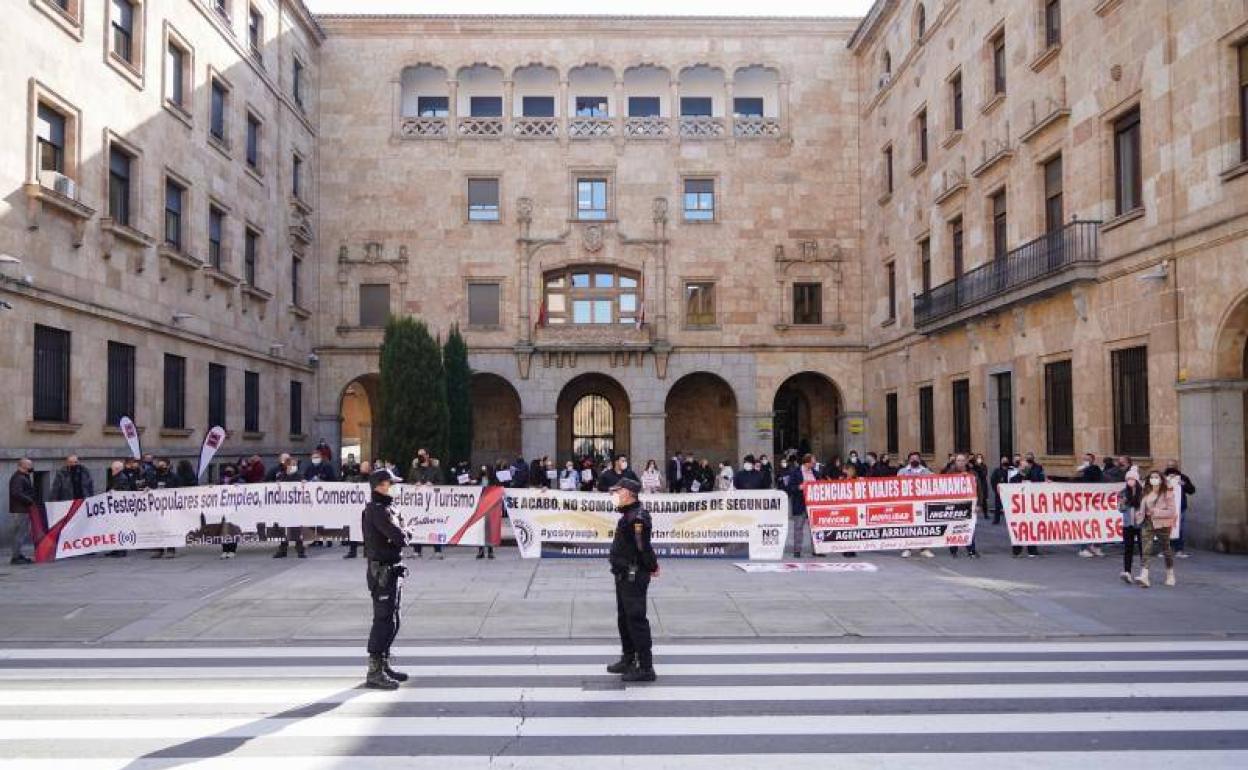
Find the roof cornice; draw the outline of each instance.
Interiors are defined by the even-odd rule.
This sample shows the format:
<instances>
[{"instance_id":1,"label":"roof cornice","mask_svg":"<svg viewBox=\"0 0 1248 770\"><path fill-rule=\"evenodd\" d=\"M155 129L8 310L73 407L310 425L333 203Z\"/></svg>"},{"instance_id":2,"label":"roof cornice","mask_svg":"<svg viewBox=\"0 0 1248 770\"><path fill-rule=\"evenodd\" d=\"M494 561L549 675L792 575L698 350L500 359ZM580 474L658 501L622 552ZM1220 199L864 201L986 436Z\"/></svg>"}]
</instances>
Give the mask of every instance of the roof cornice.
<instances>
[{"instance_id":1,"label":"roof cornice","mask_svg":"<svg viewBox=\"0 0 1248 770\"><path fill-rule=\"evenodd\" d=\"M695 29L714 26L722 30L727 27L735 34L772 34L848 36L860 19L849 17L818 16L796 17L764 16L702 16L574 15L398 14L320 14L315 17L329 35L357 32L366 32L384 35L415 29L426 32L456 34L479 34L487 32L504 35L520 32L527 33L573 29L608 32L619 30L635 33L639 29L654 31L656 27Z\"/></svg>"},{"instance_id":2,"label":"roof cornice","mask_svg":"<svg viewBox=\"0 0 1248 770\"><path fill-rule=\"evenodd\" d=\"M897 0L875 0L867 15L861 19L860 23L848 42L848 46L851 51L856 51L866 41L872 39L883 19L897 6Z\"/></svg>"}]
</instances>

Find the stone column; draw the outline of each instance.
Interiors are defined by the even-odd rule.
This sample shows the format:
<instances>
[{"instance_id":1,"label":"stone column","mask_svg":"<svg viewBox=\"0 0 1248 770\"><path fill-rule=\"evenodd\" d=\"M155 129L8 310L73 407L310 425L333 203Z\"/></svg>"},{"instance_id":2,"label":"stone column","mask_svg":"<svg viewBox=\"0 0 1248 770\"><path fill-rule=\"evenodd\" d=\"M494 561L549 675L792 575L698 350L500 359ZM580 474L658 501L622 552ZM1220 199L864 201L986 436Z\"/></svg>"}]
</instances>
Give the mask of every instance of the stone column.
<instances>
[{"instance_id":1,"label":"stone column","mask_svg":"<svg viewBox=\"0 0 1248 770\"><path fill-rule=\"evenodd\" d=\"M790 95L790 84L788 80L782 80L778 82L779 90L779 101L778 116L781 127L781 135L787 138L791 138Z\"/></svg>"},{"instance_id":2,"label":"stone column","mask_svg":"<svg viewBox=\"0 0 1248 770\"><path fill-rule=\"evenodd\" d=\"M611 109L609 113L613 121L614 139L617 149L622 148L625 138L625 124L627 113L627 108L624 90L624 82L622 76L614 79Z\"/></svg>"},{"instance_id":3,"label":"stone column","mask_svg":"<svg viewBox=\"0 0 1248 770\"><path fill-rule=\"evenodd\" d=\"M770 457L773 453L773 432L774 418L772 412L739 412L737 418L737 435L738 457L734 458L734 468L741 462L742 458L747 454L753 454L756 458L764 453Z\"/></svg>"},{"instance_id":4,"label":"stone column","mask_svg":"<svg viewBox=\"0 0 1248 770\"><path fill-rule=\"evenodd\" d=\"M522 432L521 439L522 453L527 461L547 455L554 458L557 451L556 428L556 413L523 413L520 415Z\"/></svg>"},{"instance_id":5,"label":"stone column","mask_svg":"<svg viewBox=\"0 0 1248 770\"><path fill-rule=\"evenodd\" d=\"M676 73L669 81L669 106L672 136L679 140L680 136L680 123L679 84L679 73Z\"/></svg>"},{"instance_id":6,"label":"stone column","mask_svg":"<svg viewBox=\"0 0 1248 770\"><path fill-rule=\"evenodd\" d=\"M341 448L341 418L339 414L331 414L317 413L313 419L312 429L308 434L307 446L311 446L323 438L335 452ZM297 451L298 447L290 447L291 452Z\"/></svg>"},{"instance_id":7,"label":"stone column","mask_svg":"<svg viewBox=\"0 0 1248 770\"><path fill-rule=\"evenodd\" d=\"M560 140L561 144L566 144L569 138L569 119L570 115L569 104L569 81L565 78L560 78L559 83L558 98L558 102L556 114L560 121Z\"/></svg>"},{"instance_id":8,"label":"stone column","mask_svg":"<svg viewBox=\"0 0 1248 770\"><path fill-rule=\"evenodd\" d=\"M513 136L512 128L514 107L514 79L507 78L502 81L503 87L503 137L510 140Z\"/></svg>"},{"instance_id":9,"label":"stone column","mask_svg":"<svg viewBox=\"0 0 1248 770\"><path fill-rule=\"evenodd\" d=\"M632 411L630 415L630 450L631 461L640 472L647 460L653 457L662 469L665 455L665 433L666 415L662 412L642 412Z\"/></svg>"},{"instance_id":10,"label":"stone column","mask_svg":"<svg viewBox=\"0 0 1248 770\"><path fill-rule=\"evenodd\" d=\"M726 135L729 142L730 146L735 144L735 136L734 100L735 86L733 79L730 77L725 80L725 99L724 116Z\"/></svg>"},{"instance_id":11,"label":"stone column","mask_svg":"<svg viewBox=\"0 0 1248 770\"><path fill-rule=\"evenodd\" d=\"M1196 488L1196 494L1189 497L1189 509L1182 527L1184 539L1196 545L1222 551L1241 552L1248 550L1248 481L1246 477L1245 394L1248 390L1248 380L1205 380L1178 384L1181 453L1180 464Z\"/></svg>"},{"instance_id":12,"label":"stone column","mask_svg":"<svg viewBox=\"0 0 1248 770\"><path fill-rule=\"evenodd\" d=\"M458 140L458 81L455 77L447 80L448 90L448 139L453 143Z\"/></svg>"},{"instance_id":13,"label":"stone column","mask_svg":"<svg viewBox=\"0 0 1248 770\"><path fill-rule=\"evenodd\" d=\"M402 110L402 87L401 80L397 79L391 80L392 98L392 137L398 138L401 134Z\"/></svg>"},{"instance_id":14,"label":"stone column","mask_svg":"<svg viewBox=\"0 0 1248 770\"><path fill-rule=\"evenodd\" d=\"M841 444L840 453L843 458L853 451L857 451L861 457L867 450L867 414L863 412L844 412L838 417L839 431L841 438ZM827 458L820 458L821 462Z\"/></svg>"}]
</instances>

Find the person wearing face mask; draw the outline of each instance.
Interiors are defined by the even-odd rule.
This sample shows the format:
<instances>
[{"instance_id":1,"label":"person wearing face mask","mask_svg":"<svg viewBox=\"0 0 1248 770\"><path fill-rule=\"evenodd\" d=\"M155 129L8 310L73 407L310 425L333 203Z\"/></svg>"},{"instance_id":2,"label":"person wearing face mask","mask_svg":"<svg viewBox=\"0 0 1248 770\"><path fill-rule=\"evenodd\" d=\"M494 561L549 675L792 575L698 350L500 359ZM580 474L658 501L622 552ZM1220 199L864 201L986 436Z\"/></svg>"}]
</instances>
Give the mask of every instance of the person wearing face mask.
<instances>
[{"instance_id":1,"label":"person wearing face mask","mask_svg":"<svg viewBox=\"0 0 1248 770\"><path fill-rule=\"evenodd\" d=\"M867 475L867 471L869 467L866 463L860 460L860 456L856 450L852 450L849 454L845 464L855 466L856 472L856 477L863 477ZM844 468L841 472L844 473Z\"/></svg>"},{"instance_id":2,"label":"person wearing face mask","mask_svg":"<svg viewBox=\"0 0 1248 770\"><path fill-rule=\"evenodd\" d=\"M617 624L622 650L621 658L607 667L608 673L621 674L623 682L653 682L656 678L652 658L652 644L650 627L646 616L648 587L651 579L659 575L659 564L651 543L652 522L649 514L640 504L637 497L642 487L635 479L622 478L610 489L613 504L620 516L615 528L609 555L610 570L615 580L617 616Z\"/></svg>"},{"instance_id":3,"label":"person wearing face mask","mask_svg":"<svg viewBox=\"0 0 1248 770\"><path fill-rule=\"evenodd\" d=\"M154 459L150 472L146 476L146 489L161 489L174 488L180 486L177 478L170 469L169 462L166 458ZM157 548L151 555L151 559L170 558L175 558L177 554L176 548Z\"/></svg>"},{"instance_id":4,"label":"person wearing face mask","mask_svg":"<svg viewBox=\"0 0 1248 770\"><path fill-rule=\"evenodd\" d=\"M65 465L55 474L51 488L49 499L53 501L64 501L84 498L94 495L94 484L90 473L86 467L80 464L77 454L71 454L66 459Z\"/></svg>"},{"instance_id":5,"label":"person wearing face mask","mask_svg":"<svg viewBox=\"0 0 1248 770\"><path fill-rule=\"evenodd\" d=\"M287 458L285 465L280 466L273 480L277 482L291 483L305 481L304 474L300 472L298 461L288 455L282 455ZM307 558L305 547L302 537L302 528L286 528L285 534L272 558L287 558L290 541L289 536L291 529L295 529L296 535L295 541L297 557L301 559Z\"/></svg>"},{"instance_id":6,"label":"person wearing face mask","mask_svg":"<svg viewBox=\"0 0 1248 770\"><path fill-rule=\"evenodd\" d=\"M1157 540L1161 541L1166 570L1165 586L1172 586L1176 584L1173 553L1170 536L1171 530L1178 520L1179 512L1175 505L1173 492L1169 482L1158 469L1149 473L1147 487L1140 502L1139 515L1142 520L1141 537L1143 543L1140 574L1135 582L1143 588L1149 588L1149 566Z\"/></svg>"},{"instance_id":7,"label":"person wearing face mask","mask_svg":"<svg viewBox=\"0 0 1248 770\"><path fill-rule=\"evenodd\" d=\"M378 470L369 475L371 494L370 501L362 512L361 529L367 566L366 581L372 603L372 621L367 646L369 658L365 687L372 689L395 690L409 676L390 667L390 651L401 625L401 595L407 568L402 565L402 551L406 539L392 507L391 484L396 478L386 470Z\"/></svg>"},{"instance_id":8,"label":"person wearing face mask","mask_svg":"<svg viewBox=\"0 0 1248 770\"><path fill-rule=\"evenodd\" d=\"M605 492L611 489L623 479L630 479L640 485L640 481L636 474L629 466L628 458L623 455L616 457L612 466L603 471L597 480L597 491Z\"/></svg>"},{"instance_id":9,"label":"person wearing face mask","mask_svg":"<svg viewBox=\"0 0 1248 770\"><path fill-rule=\"evenodd\" d=\"M976 490L978 507L985 521L989 519L989 502L988 469L983 455L977 453L971 457L970 468L976 477Z\"/></svg>"},{"instance_id":10,"label":"person wearing face mask","mask_svg":"<svg viewBox=\"0 0 1248 770\"><path fill-rule=\"evenodd\" d=\"M1180 515L1185 517L1188 510L1188 496L1196 493L1196 489L1190 478L1179 469L1178 461L1174 459L1169 459L1164 472L1170 487L1180 489ZM1183 536L1174 539L1173 546L1175 558L1186 559L1188 555L1185 550Z\"/></svg>"},{"instance_id":11,"label":"person wearing face mask","mask_svg":"<svg viewBox=\"0 0 1248 770\"><path fill-rule=\"evenodd\" d=\"M763 476L767 483L767 488L774 488L774 472L773 467L767 455L764 454L759 456L758 461L755 467Z\"/></svg>"},{"instance_id":12,"label":"person wearing face mask","mask_svg":"<svg viewBox=\"0 0 1248 770\"><path fill-rule=\"evenodd\" d=\"M1013 483L1015 475L1011 459L1006 455L1002 455L998 468L994 468L989 477L989 484L992 494L992 504L993 514L992 521L993 525L999 525L1003 517L1003 504L999 488L1000 484Z\"/></svg>"},{"instance_id":13,"label":"person wearing face mask","mask_svg":"<svg viewBox=\"0 0 1248 770\"><path fill-rule=\"evenodd\" d=\"M663 480L654 458L647 461L640 480L642 488L642 492L648 494L654 494L660 492L663 487Z\"/></svg>"},{"instance_id":14,"label":"person wearing face mask","mask_svg":"<svg viewBox=\"0 0 1248 770\"><path fill-rule=\"evenodd\" d=\"M274 482L278 480L278 476L286 473L291 462L291 454L283 452L279 456L276 464L268 470L264 477L264 482Z\"/></svg>"},{"instance_id":15,"label":"person wearing face mask","mask_svg":"<svg viewBox=\"0 0 1248 770\"><path fill-rule=\"evenodd\" d=\"M747 454L743 459L741 469L737 471L733 479L733 488L740 490L763 490L769 488L769 481L767 475L759 469L752 454Z\"/></svg>"},{"instance_id":16,"label":"person wearing face mask","mask_svg":"<svg viewBox=\"0 0 1248 770\"><path fill-rule=\"evenodd\" d=\"M577 491L581 482L581 478L573 460L566 461L563 469L560 473L559 480L559 489L562 491Z\"/></svg>"},{"instance_id":17,"label":"person wearing face mask","mask_svg":"<svg viewBox=\"0 0 1248 770\"><path fill-rule=\"evenodd\" d=\"M1122 515L1123 539L1124 552L1121 579L1128 584L1133 583L1132 562L1138 549L1142 560L1142 540L1140 534L1140 526L1141 522L1140 509L1144 491L1138 472L1133 471L1127 474L1124 488L1119 493L1118 509Z\"/></svg>"},{"instance_id":18,"label":"person wearing face mask","mask_svg":"<svg viewBox=\"0 0 1248 770\"><path fill-rule=\"evenodd\" d=\"M793 541L792 552L793 558L801 558L802 544L810 539L806 507L802 485L819 480L820 476L815 469L815 459L813 455L807 454L802 457L800 464L796 464L791 467L785 481L785 489L789 496L790 504L791 528L793 532ZM802 535L805 527L806 534Z\"/></svg>"},{"instance_id":19,"label":"person wearing face mask","mask_svg":"<svg viewBox=\"0 0 1248 770\"><path fill-rule=\"evenodd\" d=\"M931 475L932 471L924 463L919 452L912 452L908 455L907 464L898 470L897 476L912 476ZM924 558L934 558L934 553L928 548L924 548L919 551L919 555ZM900 556L903 558L910 558L912 554L912 550L908 548L901 550Z\"/></svg>"}]
</instances>

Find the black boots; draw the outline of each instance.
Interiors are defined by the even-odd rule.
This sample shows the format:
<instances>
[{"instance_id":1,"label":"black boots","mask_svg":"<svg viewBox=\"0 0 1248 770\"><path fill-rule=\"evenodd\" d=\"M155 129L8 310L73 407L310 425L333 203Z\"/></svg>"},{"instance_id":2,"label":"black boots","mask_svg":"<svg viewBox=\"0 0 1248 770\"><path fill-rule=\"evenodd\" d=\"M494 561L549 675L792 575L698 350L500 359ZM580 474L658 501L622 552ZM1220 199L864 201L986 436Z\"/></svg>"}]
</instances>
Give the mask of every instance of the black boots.
<instances>
[{"instance_id":1,"label":"black boots","mask_svg":"<svg viewBox=\"0 0 1248 770\"><path fill-rule=\"evenodd\" d=\"M382 655L382 668L386 676L397 682L406 682L409 678L408 674L396 670L390 667L389 654Z\"/></svg>"},{"instance_id":2,"label":"black boots","mask_svg":"<svg viewBox=\"0 0 1248 770\"><path fill-rule=\"evenodd\" d=\"M367 675L365 683L366 688L392 691L398 689L399 682L387 675L385 659L379 655L370 655Z\"/></svg>"},{"instance_id":3,"label":"black boots","mask_svg":"<svg viewBox=\"0 0 1248 770\"><path fill-rule=\"evenodd\" d=\"M357 544L354 542L350 542L348 552L342 557L345 559L350 559L357 558Z\"/></svg>"},{"instance_id":4,"label":"black boots","mask_svg":"<svg viewBox=\"0 0 1248 770\"><path fill-rule=\"evenodd\" d=\"M615 674L625 674L634 668L636 662L634 655L624 655L617 661L607 666L608 673Z\"/></svg>"},{"instance_id":5,"label":"black boots","mask_svg":"<svg viewBox=\"0 0 1248 770\"><path fill-rule=\"evenodd\" d=\"M656 674L651 663L648 662L643 664L639 662L637 666L624 673L621 678L623 682L652 682L656 680Z\"/></svg>"}]
</instances>

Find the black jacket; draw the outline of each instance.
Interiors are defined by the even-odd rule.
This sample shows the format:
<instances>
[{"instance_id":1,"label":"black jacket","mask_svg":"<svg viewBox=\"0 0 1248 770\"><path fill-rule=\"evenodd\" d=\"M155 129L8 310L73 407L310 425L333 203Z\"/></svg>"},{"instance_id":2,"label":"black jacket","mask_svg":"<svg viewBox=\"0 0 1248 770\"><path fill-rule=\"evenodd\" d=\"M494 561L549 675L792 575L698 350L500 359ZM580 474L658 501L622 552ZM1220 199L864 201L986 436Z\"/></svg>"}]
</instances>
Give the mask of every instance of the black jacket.
<instances>
[{"instance_id":1,"label":"black jacket","mask_svg":"<svg viewBox=\"0 0 1248 770\"><path fill-rule=\"evenodd\" d=\"M371 501L365 507L362 513L361 532L362 530L365 557L369 560L390 564L400 563L402 549L406 543L404 534L397 524L395 515L390 507L393 498L374 491L371 496Z\"/></svg>"},{"instance_id":2,"label":"black jacket","mask_svg":"<svg viewBox=\"0 0 1248 770\"><path fill-rule=\"evenodd\" d=\"M308 481L321 481L330 482L338 480L336 472L332 464L323 461L318 464L309 463L304 471L304 479Z\"/></svg>"},{"instance_id":3,"label":"black jacket","mask_svg":"<svg viewBox=\"0 0 1248 770\"><path fill-rule=\"evenodd\" d=\"M609 491L621 478L627 478L636 481L641 484L639 479L631 467L627 468L621 473L617 472L614 467L610 467L599 476L596 483L597 490L601 492Z\"/></svg>"},{"instance_id":4,"label":"black jacket","mask_svg":"<svg viewBox=\"0 0 1248 770\"><path fill-rule=\"evenodd\" d=\"M756 469L752 470L741 470L736 472L733 479L733 485L735 489L742 490L764 490L770 487L769 480L765 474L759 470Z\"/></svg>"},{"instance_id":5,"label":"black jacket","mask_svg":"<svg viewBox=\"0 0 1248 770\"><path fill-rule=\"evenodd\" d=\"M33 481L33 474L27 474L20 471L15 471L10 478L9 485L9 512L20 514L28 513L36 503L36 492Z\"/></svg>"},{"instance_id":6,"label":"black jacket","mask_svg":"<svg viewBox=\"0 0 1248 770\"><path fill-rule=\"evenodd\" d=\"M1077 481L1087 483L1098 483L1102 482L1104 475L1100 466L1093 462L1082 469L1076 479Z\"/></svg>"},{"instance_id":7,"label":"black jacket","mask_svg":"<svg viewBox=\"0 0 1248 770\"><path fill-rule=\"evenodd\" d=\"M652 523L649 515L637 501L619 511L620 517L616 525L609 558L612 573L624 574L634 567L651 574L658 569L657 557L651 546Z\"/></svg>"}]
</instances>

